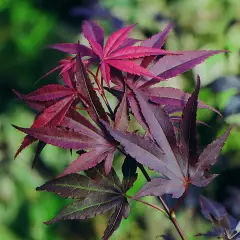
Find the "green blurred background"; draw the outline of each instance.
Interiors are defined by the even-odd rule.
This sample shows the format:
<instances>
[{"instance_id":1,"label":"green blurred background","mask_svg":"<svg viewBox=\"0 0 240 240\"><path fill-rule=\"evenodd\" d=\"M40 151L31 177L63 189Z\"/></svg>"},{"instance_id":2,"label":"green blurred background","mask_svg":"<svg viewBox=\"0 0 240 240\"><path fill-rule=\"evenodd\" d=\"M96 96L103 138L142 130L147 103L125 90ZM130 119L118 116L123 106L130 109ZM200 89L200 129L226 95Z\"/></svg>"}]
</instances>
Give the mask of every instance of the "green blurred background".
<instances>
[{"instance_id":1,"label":"green blurred background","mask_svg":"<svg viewBox=\"0 0 240 240\"><path fill-rule=\"evenodd\" d=\"M195 239L194 234L207 231L211 226L199 215L198 198L199 194L203 193L223 203L234 216L240 218L240 208L238 207L240 199L240 136L239 132L240 124L240 0L120 0L116 1L108 0L99 1L91 0L0 0L0 240L93 240L100 239L108 219L107 215L84 221L64 221L51 226L45 226L42 222L48 220L68 202L50 193L36 192L35 188L56 175L74 158L69 152L48 145L41 155L41 160L33 170L30 165L34 155L34 147L27 149L14 161L14 155L24 135L14 129L10 124L14 124L24 127L29 127L33 120L35 114L12 94L12 87L23 93L27 93L45 84L59 81L57 73L37 82L42 75L57 65L57 61L66 56L54 50L45 49L47 45L59 42L75 42L81 38L81 22L86 19L94 19L103 25L107 35L125 24L138 23L133 32L134 37L143 39L161 30L170 21L174 23L174 29L171 33L165 45L166 49L175 50L223 49L231 51L213 57L193 70L179 77L169 80L167 84L187 90L192 91L196 74L200 74L202 80L201 99L220 110L223 114L223 118L207 110L199 110L198 119L205 122L212 127L199 126L200 147L203 147L224 131L228 124L234 123L235 125L214 171L222 173L210 186L203 190L192 189L189 196L178 213L179 220L189 239ZM160 213L138 203L132 203L130 217L122 222L121 226L112 239L136 239L151 240L164 233L169 232L175 235L175 231L170 222ZM141 175L133 191L137 191L145 181ZM147 201L157 203L151 198L146 198Z\"/></svg>"}]
</instances>

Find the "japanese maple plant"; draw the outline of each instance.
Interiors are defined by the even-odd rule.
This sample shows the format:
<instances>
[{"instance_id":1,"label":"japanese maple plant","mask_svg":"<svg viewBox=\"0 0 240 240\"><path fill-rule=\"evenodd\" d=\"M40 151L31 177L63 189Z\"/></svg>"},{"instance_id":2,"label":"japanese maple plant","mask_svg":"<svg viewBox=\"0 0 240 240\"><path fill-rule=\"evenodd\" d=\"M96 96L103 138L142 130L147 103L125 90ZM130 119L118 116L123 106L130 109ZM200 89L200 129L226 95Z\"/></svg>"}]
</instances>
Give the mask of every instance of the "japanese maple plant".
<instances>
[{"instance_id":1,"label":"japanese maple plant","mask_svg":"<svg viewBox=\"0 0 240 240\"><path fill-rule=\"evenodd\" d=\"M183 73L193 68L211 56L225 52L221 50L195 51L168 51L163 49L164 43L172 27L171 23L162 31L145 40L130 38L129 34L134 25L127 26L113 33L104 44L104 31L97 23L85 21L81 30L89 43L89 47L79 43L60 43L49 47L71 54L67 59L60 60L58 66L46 74L47 75L59 69L63 84L55 84L47 85L29 94L24 95L14 90L15 94L31 108L38 112L34 122L30 128L13 127L26 134L16 156L25 148L38 141L33 165L35 165L40 154L44 147L49 144L77 152L78 156L62 173L36 189L53 192L65 198L73 198L74 202L63 209L54 218L44 223L51 224L61 220L90 218L108 211L113 210L102 239L109 239L113 233L120 225L122 218L127 218L130 213L130 203L137 201L163 212L173 224L181 239L186 239L185 234L179 225L175 213L176 208L170 209L161 197L165 194L171 194L173 198L183 199L187 195L189 184L199 187L206 187L217 175L210 172L230 132L230 128L221 136L207 146L203 151L199 153L198 146L196 124L201 124L196 117L198 108L204 108L221 115L218 111L198 99L200 88L200 76L196 80L196 88L191 95L176 88L159 86L160 83ZM129 196L127 192L138 178L137 171L142 172L148 182L133 196ZM116 151L125 156L122 165L123 180L119 179L113 167L114 155ZM145 196L154 196L158 198L162 206L157 206L140 199ZM145 134L140 134L138 130L130 127L130 116L139 123ZM111 107L105 93L112 94L111 100L115 98L118 103L115 108ZM155 171L160 176L151 180L145 168Z\"/></svg>"}]
</instances>

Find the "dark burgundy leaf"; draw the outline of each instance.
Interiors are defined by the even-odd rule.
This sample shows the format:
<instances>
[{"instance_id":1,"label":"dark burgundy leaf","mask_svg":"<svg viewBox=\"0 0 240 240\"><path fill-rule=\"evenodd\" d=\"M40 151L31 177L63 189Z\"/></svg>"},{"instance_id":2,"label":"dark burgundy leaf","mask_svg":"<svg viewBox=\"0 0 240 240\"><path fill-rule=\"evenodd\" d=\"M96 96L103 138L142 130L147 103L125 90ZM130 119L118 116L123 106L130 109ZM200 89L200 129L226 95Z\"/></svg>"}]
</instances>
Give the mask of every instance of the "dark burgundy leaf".
<instances>
[{"instance_id":1,"label":"dark burgundy leaf","mask_svg":"<svg viewBox=\"0 0 240 240\"><path fill-rule=\"evenodd\" d=\"M119 49L127 47L132 46L136 43L140 41L139 39L130 38L126 38L117 50L119 50Z\"/></svg>"},{"instance_id":2,"label":"dark burgundy leaf","mask_svg":"<svg viewBox=\"0 0 240 240\"><path fill-rule=\"evenodd\" d=\"M104 186L107 186L112 189L112 186L120 191L123 191L121 183L113 167L108 175L107 174L106 176L104 163L100 163L93 168L86 170L85 171L86 175L90 177L90 178L94 180L94 182L104 184Z\"/></svg>"},{"instance_id":3,"label":"dark burgundy leaf","mask_svg":"<svg viewBox=\"0 0 240 240\"><path fill-rule=\"evenodd\" d=\"M132 86L129 85L135 95L136 98L140 107L142 116L148 127L153 140L148 138L144 138L138 135L131 133L124 133L120 131L112 129L109 125L105 124L106 128L113 138L122 145L127 153L137 160L136 161L165 176L165 178L158 178L145 185L133 198L137 198L149 195L160 196L166 194L172 194L173 197L178 198L186 191L190 183L194 185L202 187L208 184L217 176L216 174L210 175L208 173L208 169L197 170L197 161L198 157L196 147L196 116L198 96L200 85L199 80L195 91L188 100L185 106L182 118L182 124L180 133L182 137L180 144L176 141L176 135L170 118L166 112L159 106L156 106L148 102L146 97L138 90Z\"/></svg>"},{"instance_id":4,"label":"dark burgundy leaf","mask_svg":"<svg viewBox=\"0 0 240 240\"><path fill-rule=\"evenodd\" d=\"M171 22L163 31L159 33L152 36L151 38L147 39L141 43L141 46L150 47L158 48L162 48L168 35L168 34L172 27L172 26ZM155 56L148 56L150 57L146 57L142 60L141 65L142 67L146 67L151 63L154 58L155 60Z\"/></svg>"},{"instance_id":5,"label":"dark burgundy leaf","mask_svg":"<svg viewBox=\"0 0 240 240\"><path fill-rule=\"evenodd\" d=\"M106 188L102 185L96 184L91 178L78 174L74 173L76 174L71 174L51 180L47 182L43 185L37 188L36 190L44 190L49 192L53 192L63 197L70 198L81 199L86 198L88 194L95 193L103 194L105 193L112 194L116 194L116 191L112 190L113 189Z\"/></svg>"},{"instance_id":6,"label":"dark burgundy leaf","mask_svg":"<svg viewBox=\"0 0 240 240\"><path fill-rule=\"evenodd\" d=\"M109 121L106 113L93 87L85 67L81 59L80 55L79 54L77 57L77 63L76 80L76 84L78 92L83 95L85 99L89 102L89 107L86 109L93 120L97 123L99 118L103 119L108 122Z\"/></svg>"},{"instance_id":7,"label":"dark burgundy leaf","mask_svg":"<svg viewBox=\"0 0 240 240\"><path fill-rule=\"evenodd\" d=\"M82 26L84 37L89 40L89 39L99 43L102 48L103 48L104 42L104 31L102 27L95 23L91 21L84 21L83 25Z\"/></svg>"},{"instance_id":8,"label":"dark burgundy leaf","mask_svg":"<svg viewBox=\"0 0 240 240\"><path fill-rule=\"evenodd\" d=\"M147 101L140 92L134 89L133 90L134 94L135 94L140 106L142 113L151 133L158 145L166 154L166 158L164 157L165 164L168 165L169 169L178 176L179 176L179 166L177 158L174 152L177 148L177 144L174 130L171 122L169 117L166 113L161 107L157 107L157 108L148 103Z\"/></svg>"},{"instance_id":9,"label":"dark burgundy leaf","mask_svg":"<svg viewBox=\"0 0 240 240\"><path fill-rule=\"evenodd\" d=\"M46 143L39 141L38 145L37 146L34 158L32 165L32 168L35 166L39 159L39 157L41 153L46 145Z\"/></svg>"},{"instance_id":10,"label":"dark burgundy leaf","mask_svg":"<svg viewBox=\"0 0 240 240\"><path fill-rule=\"evenodd\" d=\"M132 187L137 178L137 163L135 159L128 155L125 159L123 165L122 164L123 181L122 180L123 189L126 191Z\"/></svg>"},{"instance_id":11,"label":"dark burgundy leaf","mask_svg":"<svg viewBox=\"0 0 240 240\"><path fill-rule=\"evenodd\" d=\"M49 48L55 49L63 52L73 54L77 54L79 51L81 54L81 56L94 56L94 55L93 51L89 48L83 45L76 43L57 43L59 44L54 44L49 46Z\"/></svg>"},{"instance_id":12,"label":"dark burgundy leaf","mask_svg":"<svg viewBox=\"0 0 240 240\"><path fill-rule=\"evenodd\" d=\"M29 100L25 100L25 95L24 95L17 91L13 89L13 92L22 100L30 107L38 112L43 112L45 108L46 108L56 103L56 101L54 100L50 100L46 102L34 101Z\"/></svg>"},{"instance_id":13,"label":"dark burgundy leaf","mask_svg":"<svg viewBox=\"0 0 240 240\"><path fill-rule=\"evenodd\" d=\"M150 69L153 74L158 76L164 79L168 79L174 77L183 73L193 68L197 65L201 63L211 56L221 53L225 52L227 51L221 50L214 50L210 51L198 51L180 52L178 53L182 53L182 55L170 56L165 56L159 59Z\"/></svg>"},{"instance_id":14,"label":"dark burgundy leaf","mask_svg":"<svg viewBox=\"0 0 240 240\"><path fill-rule=\"evenodd\" d=\"M47 85L25 96L21 95L21 99L28 101L44 101L53 100L65 97L76 94L76 91L73 89L57 84L53 84L51 85Z\"/></svg>"},{"instance_id":15,"label":"dark burgundy leaf","mask_svg":"<svg viewBox=\"0 0 240 240\"><path fill-rule=\"evenodd\" d=\"M100 164L96 167L87 171L86 170L87 177L79 174L71 174L49 181L36 190L44 190L55 193L63 197L76 199L76 201L62 209L54 218L44 223L51 224L61 220L76 219L83 219L90 218L108 211L114 208L115 209L113 214L104 233L103 239L108 239L119 226L123 217L127 218L130 210L129 203L124 195L120 181L113 168L107 177L105 174L103 168L104 168L103 164Z\"/></svg>"},{"instance_id":16,"label":"dark burgundy leaf","mask_svg":"<svg viewBox=\"0 0 240 240\"><path fill-rule=\"evenodd\" d=\"M183 155L184 154L185 154L184 158L187 162L186 163L186 168L188 172L188 169L189 165L195 165L197 160L197 148L198 144L197 139L196 118L198 102L198 96L200 88L200 79L198 75L196 89L188 100L188 101L183 110L182 116L182 120L180 123L180 146L184 151Z\"/></svg>"},{"instance_id":17,"label":"dark burgundy leaf","mask_svg":"<svg viewBox=\"0 0 240 240\"><path fill-rule=\"evenodd\" d=\"M121 203L117 206L114 212L109 220L108 225L104 233L104 236L101 238L104 240L108 240L114 232L115 231L117 230L120 225L122 218L124 214L125 209L129 207L129 204L124 198Z\"/></svg>"},{"instance_id":18,"label":"dark burgundy leaf","mask_svg":"<svg viewBox=\"0 0 240 240\"><path fill-rule=\"evenodd\" d=\"M209 231L205 233L200 233L194 236L199 237L204 237L211 238L215 238L215 239L223 235L221 234L224 234L223 231L222 231L218 229L214 228L214 229L213 231Z\"/></svg>"},{"instance_id":19,"label":"dark burgundy leaf","mask_svg":"<svg viewBox=\"0 0 240 240\"><path fill-rule=\"evenodd\" d=\"M68 205L63 209L52 219L44 223L47 224L51 224L57 222L61 220L84 219L95 217L97 215L101 214L110 210L119 204L119 202L121 199L118 195L112 194L114 195L100 194L91 194L93 195L88 195L85 199L73 202L73 203Z\"/></svg>"},{"instance_id":20,"label":"dark burgundy leaf","mask_svg":"<svg viewBox=\"0 0 240 240\"><path fill-rule=\"evenodd\" d=\"M160 178L156 178L146 184L133 198L134 199L140 198L146 196L161 196L165 194L172 194L173 199L174 198L178 198L182 196L185 191L185 187L183 183L180 180L179 182L179 178L172 179Z\"/></svg>"},{"instance_id":21,"label":"dark burgundy leaf","mask_svg":"<svg viewBox=\"0 0 240 240\"><path fill-rule=\"evenodd\" d=\"M109 154L110 151L113 152L116 150L114 148L109 150L110 149L105 146L96 146L95 148L88 152L82 154L65 169L58 177L60 177L64 176L68 174L79 172L85 170L86 170L95 166L105 159L106 159ZM108 174L110 170L107 170L109 171L105 173ZM112 165L113 164L109 165L112 166Z\"/></svg>"},{"instance_id":22,"label":"dark burgundy leaf","mask_svg":"<svg viewBox=\"0 0 240 240\"><path fill-rule=\"evenodd\" d=\"M169 23L164 30L143 41L141 45L147 47L162 48L162 46L163 46L168 35L173 26L173 24L171 23Z\"/></svg>"},{"instance_id":23,"label":"dark burgundy leaf","mask_svg":"<svg viewBox=\"0 0 240 240\"><path fill-rule=\"evenodd\" d=\"M104 138L102 131L94 126L93 126L91 122L85 118L85 117L75 110L74 109L70 109L70 110L67 114L63 119L61 123L61 126L66 127L72 129L77 132L79 132L93 138L97 139Z\"/></svg>"},{"instance_id":24,"label":"dark burgundy leaf","mask_svg":"<svg viewBox=\"0 0 240 240\"><path fill-rule=\"evenodd\" d=\"M104 62L102 62L100 68L103 79L105 79L106 83L109 89L110 85L111 76L110 73L110 68L108 64Z\"/></svg>"},{"instance_id":25,"label":"dark burgundy leaf","mask_svg":"<svg viewBox=\"0 0 240 240\"><path fill-rule=\"evenodd\" d=\"M210 220L212 215L215 219L220 220L225 217L227 213L224 207L216 202L212 200L211 201L205 197L203 196L200 197L200 201L202 212L202 213L204 216L206 218Z\"/></svg>"},{"instance_id":26,"label":"dark burgundy leaf","mask_svg":"<svg viewBox=\"0 0 240 240\"><path fill-rule=\"evenodd\" d=\"M231 129L231 126L225 133L210 144L206 147L200 155L196 166L196 171L203 171L208 169L213 165L214 165L216 161L218 156L219 156L220 152L223 147L226 140L230 133Z\"/></svg>"},{"instance_id":27,"label":"dark burgundy leaf","mask_svg":"<svg viewBox=\"0 0 240 240\"><path fill-rule=\"evenodd\" d=\"M61 75L64 82L69 88L75 88L73 86L73 82L71 77L69 76L73 74L72 73L71 71L64 71Z\"/></svg>"},{"instance_id":28,"label":"dark burgundy leaf","mask_svg":"<svg viewBox=\"0 0 240 240\"><path fill-rule=\"evenodd\" d=\"M213 230L203 234L201 233L197 234L196 236L218 237L222 237L225 239L239 239L239 235L240 231L239 226L240 225L238 220L237 220L227 213L225 207L218 203L203 196L200 197L200 203L203 216L212 222L213 226Z\"/></svg>"},{"instance_id":29,"label":"dark burgundy leaf","mask_svg":"<svg viewBox=\"0 0 240 240\"><path fill-rule=\"evenodd\" d=\"M73 101L73 96L71 96L65 98L50 106L44 109L43 113L39 114L36 118L34 122L31 127L31 129L33 129L46 126L50 126L54 127L58 125L62 120L66 114L71 105ZM31 144L37 140L32 137L34 136L26 136L23 141L20 147L17 151L15 155L15 159L21 151ZM38 158L38 156L44 147L40 147L38 150L39 154L37 153L35 157L36 158ZM26 100L27 103L30 100Z\"/></svg>"},{"instance_id":30,"label":"dark burgundy leaf","mask_svg":"<svg viewBox=\"0 0 240 240\"><path fill-rule=\"evenodd\" d=\"M168 87L155 87L153 88L143 88L143 90L144 94L148 96L152 102L160 104L177 106L181 107L178 111L182 110L185 104L191 95L179 89ZM210 106L199 100L198 103L198 108L205 108L213 111L217 113L221 116L221 113L214 108Z\"/></svg>"},{"instance_id":31,"label":"dark burgundy leaf","mask_svg":"<svg viewBox=\"0 0 240 240\"><path fill-rule=\"evenodd\" d=\"M148 127L145 121L141 112L140 106L139 105L135 97L136 96L128 96L128 98L129 104L133 114L135 117L137 121L143 128L143 129L147 131L147 135L148 133Z\"/></svg>"},{"instance_id":32,"label":"dark burgundy leaf","mask_svg":"<svg viewBox=\"0 0 240 240\"><path fill-rule=\"evenodd\" d=\"M182 119L180 116L171 116L170 118L172 122L180 123ZM211 127L209 125L204 122L197 120L196 119L196 123L199 124L205 125L207 127Z\"/></svg>"},{"instance_id":33,"label":"dark burgundy leaf","mask_svg":"<svg viewBox=\"0 0 240 240\"><path fill-rule=\"evenodd\" d=\"M105 126L108 131L115 140L119 142L124 147L126 152L128 153L140 163L148 167L153 170L160 172L165 175L169 176L173 176L174 174L172 171L165 162L165 156L163 152L155 142L149 138L140 136L133 133L124 134L123 132L116 130L112 129L110 126L105 124Z\"/></svg>"},{"instance_id":34,"label":"dark burgundy leaf","mask_svg":"<svg viewBox=\"0 0 240 240\"><path fill-rule=\"evenodd\" d=\"M115 117L114 127L119 130L124 131L126 131L128 127L129 115L128 109L129 111L127 100L127 86L125 86L124 94L120 103L118 107L116 112Z\"/></svg>"},{"instance_id":35,"label":"dark burgundy leaf","mask_svg":"<svg viewBox=\"0 0 240 240\"><path fill-rule=\"evenodd\" d=\"M98 139L92 138L82 133L76 132L72 130L69 130L61 128L46 127L38 128L21 128L13 125L15 128L29 135L46 143L50 144L64 148L73 149L78 149L93 148L95 147L104 145L104 143L102 139ZM108 146L108 142L105 142L106 146Z\"/></svg>"},{"instance_id":36,"label":"dark burgundy leaf","mask_svg":"<svg viewBox=\"0 0 240 240\"><path fill-rule=\"evenodd\" d=\"M46 126L46 125L51 126L56 126L61 122L63 118L66 114L72 103L74 99L73 96L69 96L57 102L56 104L52 105L44 110L36 119L33 124L32 128L36 128Z\"/></svg>"},{"instance_id":37,"label":"dark burgundy leaf","mask_svg":"<svg viewBox=\"0 0 240 240\"><path fill-rule=\"evenodd\" d=\"M106 175L108 175L111 170L114 157L115 151L116 150L115 146L113 147L111 147L113 148L109 150L105 160L104 165Z\"/></svg>"}]
</instances>

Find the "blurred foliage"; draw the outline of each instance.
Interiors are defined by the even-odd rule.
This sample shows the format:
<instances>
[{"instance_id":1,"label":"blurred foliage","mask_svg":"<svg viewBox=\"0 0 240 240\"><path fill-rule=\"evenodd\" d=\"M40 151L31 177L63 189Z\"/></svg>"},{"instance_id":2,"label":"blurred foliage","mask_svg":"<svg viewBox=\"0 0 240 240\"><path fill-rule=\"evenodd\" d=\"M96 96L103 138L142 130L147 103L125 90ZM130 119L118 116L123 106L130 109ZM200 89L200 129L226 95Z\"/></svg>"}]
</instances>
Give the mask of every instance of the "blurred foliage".
<instances>
[{"instance_id":1,"label":"blurred foliage","mask_svg":"<svg viewBox=\"0 0 240 240\"><path fill-rule=\"evenodd\" d=\"M239 0L203 0L199 1L187 0L120 0L116 1L108 0L97 1L59 0L58 2L46 0L0 0L0 137L0 240L46 240L77 239L92 240L99 239L107 222L107 216L100 216L92 220L80 221L69 221L61 222L52 226L45 226L42 222L52 217L67 201L49 193L37 193L35 188L56 175L75 157L68 152L49 145L41 154L41 160L35 169L31 169L31 163L34 153L34 148L27 149L14 161L14 154L24 135L15 130L10 123L28 128L35 115L12 94L11 89L15 88L25 93L37 88L46 83L58 81L57 73L43 80L36 82L42 75L54 67L64 55L53 50L44 50L46 45L58 42L69 42L76 41L79 37L81 21L88 18L99 19L108 33L124 24L138 23L133 33L135 37L142 39L148 37L163 28L169 20L175 23L174 31L170 35L165 47L172 50L222 49L231 51L213 57L195 69L179 77L169 80L168 85L184 88L188 91L193 90L196 73L201 76L203 87L200 94L200 99L222 111L223 118L207 110L199 110L198 119L205 122L211 127L199 126L199 135L201 147L211 142L215 136L221 134L228 124L236 124L225 146L215 172L223 172L204 192L213 198L222 202L229 198L228 187L240 187L239 173L240 169L240 138L239 134L240 126L240 56L240 7ZM119 230L114 234L113 239L154 239L165 231L175 232L166 217L157 212L138 203L132 204L130 217L123 222ZM193 235L208 228L207 224L197 212L197 201L198 191L193 190L185 202L185 206L178 213L180 223L187 231L188 239L195 239ZM133 194L145 181L140 173L139 180L129 194ZM121 156L114 164L121 165ZM155 199L146 198L147 201L157 203Z\"/></svg>"}]
</instances>

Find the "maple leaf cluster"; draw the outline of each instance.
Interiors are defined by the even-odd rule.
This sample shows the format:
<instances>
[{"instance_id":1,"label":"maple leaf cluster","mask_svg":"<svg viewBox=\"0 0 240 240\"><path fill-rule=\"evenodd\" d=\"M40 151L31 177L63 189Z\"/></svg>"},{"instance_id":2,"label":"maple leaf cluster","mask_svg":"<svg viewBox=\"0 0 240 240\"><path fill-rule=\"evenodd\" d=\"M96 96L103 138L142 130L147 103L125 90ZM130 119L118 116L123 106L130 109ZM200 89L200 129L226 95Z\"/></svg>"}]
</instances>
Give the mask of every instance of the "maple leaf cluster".
<instances>
[{"instance_id":1,"label":"maple leaf cluster","mask_svg":"<svg viewBox=\"0 0 240 240\"><path fill-rule=\"evenodd\" d=\"M222 115L218 111L197 99L200 88L200 78L198 77L195 90L191 95L179 89L168 87L159 87L158 83L162 82L188 71L208 58L223 51L219 50L209 51L185 51L173 52L162 49L172 25L170 24L162 31L145 40L134 39L128 36L134 25L127 26L113 33L104 44L104 31L97 23L85 21L82 30L84 37L89 41L89 48L79 43L64 43L51 45L50 47L73 55L59 61L59 66L47 73L44 77L59 69L63 84L47 85L25 96L14 89L15 94L31 108L39 112L30 128L14 127L26 134L20 147L16 153L16 157L25 148L38 141L35 158L32 165L35 165L42 150L48 144L76 151L79 156L66 169L55 178L37 189L53 192L61 196L76 199L73 203L64 208L56 217L46 223L48 224L67 219L83 219L92 217L110 210L115 209L102 239L108 239L119 226L123 217L127 218L130 211L129 200L137 200L142 197L151 195L160 197L165 194L171 194L175 198L179 198L187 193L189 183L201 187L207 186L217 175L210 172L210 167L214 165L221 150L230 132L230 128L220 137L207 146L199 155L196 126L198 122L196 117L198 108L205 108ZM137 179L137 169L144 166L157 172L160 176L150 181L137 193L131 197L126 194ZM117 150L126 156L122 166L123 180L120 181L113 167L114 154ZM130 115L135 118L145 131L144 135L129 131ZM105 94L106 90L116 98L119 104L112 110ZM182 118L178 115L182 112ZM78 173L84 170L84 174Z\"/></svg>"}]
</instances>

